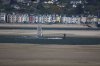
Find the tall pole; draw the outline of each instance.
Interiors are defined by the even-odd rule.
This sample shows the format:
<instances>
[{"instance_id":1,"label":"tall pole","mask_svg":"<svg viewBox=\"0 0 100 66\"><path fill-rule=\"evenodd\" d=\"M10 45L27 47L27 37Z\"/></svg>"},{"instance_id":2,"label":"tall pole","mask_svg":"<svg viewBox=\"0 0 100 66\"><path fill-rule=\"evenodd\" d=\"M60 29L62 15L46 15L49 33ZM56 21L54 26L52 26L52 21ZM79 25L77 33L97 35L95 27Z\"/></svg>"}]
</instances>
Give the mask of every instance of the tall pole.
<instances>
[{"instance_id":1,"label":"tall pole","mask_svg":"<svg viewBox=\"0 0 100 66\"><path fill-rule=\"evenodd\" d=\"M42 37L42 30L41 19L40 21L41 16L39 16L39 12L38 14L38 19L37 32L37 37L40 38ZM37 8L36 9L38 10L37 13L39 11L38 7L38 5L42 4L41 3L40 0L37 0L37 4L38 2Z\"/></svg>"},{"instance_id":2,"label":"tall pole","mask_svg":"<svg viewBox=\"0 0 100 66\"><path fill-rule=\"evenodd\" d=\"M40 0L31 0L31 1L35 2L33 1L37 2L37 4L35 10L35 14L38 16L37 21L38 19L37 30L37 38L41 38L42 36L42 27L40 18L39 13L39 8L38 8L41 3Z\"/></svg>"},{"instance_id":3,"label":"tall pole","mask_svg":"<svg viewBox=\"0 0 100 66\"><path fill-rule=\"evenodd\" d=\"M42 37L42 27L40 19L40 15L38 18L38 20L37 31L37 37L40 38Z\"/></svg>"}]
</instances>

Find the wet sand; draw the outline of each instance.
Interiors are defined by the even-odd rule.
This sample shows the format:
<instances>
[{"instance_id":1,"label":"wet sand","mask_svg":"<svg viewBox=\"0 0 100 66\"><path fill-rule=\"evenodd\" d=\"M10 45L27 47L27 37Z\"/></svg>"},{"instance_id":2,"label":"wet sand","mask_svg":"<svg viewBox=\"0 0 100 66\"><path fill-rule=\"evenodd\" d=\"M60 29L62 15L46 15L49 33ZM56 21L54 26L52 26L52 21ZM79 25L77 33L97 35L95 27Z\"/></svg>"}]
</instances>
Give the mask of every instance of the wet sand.
<instances>
[{"instance_id":1,"label":"wet sand","mask_svg":"<svg viewBox=\"0 0 100 66\"><path fill-rule=\"evenodd\" d=\"M100 45L41 45L37 44L39 45L35 44L0 44L0 66L100 66Z\"/></svg>"}]
</instances>

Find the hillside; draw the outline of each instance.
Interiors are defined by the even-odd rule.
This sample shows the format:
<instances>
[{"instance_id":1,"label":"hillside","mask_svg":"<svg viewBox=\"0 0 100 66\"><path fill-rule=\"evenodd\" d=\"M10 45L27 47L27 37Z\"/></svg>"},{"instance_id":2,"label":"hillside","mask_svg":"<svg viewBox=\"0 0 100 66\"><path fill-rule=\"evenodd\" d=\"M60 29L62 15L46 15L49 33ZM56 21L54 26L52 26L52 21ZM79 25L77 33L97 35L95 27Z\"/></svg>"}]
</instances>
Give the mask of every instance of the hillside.
<instances>
[{"instance_id":1,"label":"hillside","mask_svg":"<svg viewBox=\"0 0 100 66\"><path fill-rule=\"evenodd\" d=\"M37 12L41 14L51 14L55 13L60 14L65 14L69 16L70 15L93 15L100 16L100 5L99 7L100 3L100 0L40 0L40 2L37 0L38 1L30 0L0 0L0 11L3 12L8 12L8 13L12 12L16 12L25 13L23 12L28 13L37 13Z\"/></svg>"}]
</instances>

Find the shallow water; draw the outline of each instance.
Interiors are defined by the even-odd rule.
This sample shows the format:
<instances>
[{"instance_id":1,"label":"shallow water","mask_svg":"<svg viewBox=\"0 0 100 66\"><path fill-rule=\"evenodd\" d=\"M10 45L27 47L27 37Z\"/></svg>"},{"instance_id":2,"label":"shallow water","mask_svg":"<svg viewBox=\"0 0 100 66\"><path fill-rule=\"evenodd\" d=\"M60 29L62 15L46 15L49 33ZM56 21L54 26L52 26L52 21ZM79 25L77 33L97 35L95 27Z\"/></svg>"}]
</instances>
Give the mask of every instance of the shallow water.
<instances>
[{"instance_id":1,"label":"shallow water","mask_svg":"<svg viewBox=\"0 0 100 66\"><path fill-rule=\"evenodd\" d=\"M95 45L100 44L100 38L92 37L67 37L64 39L48 39L44 38L40 39L42 38L39 39L34 36L13 36L8 35L4 36L0 36L0 43L24 43L37 44L53 44L66 45Z\"/></svg>"}]
</instances>

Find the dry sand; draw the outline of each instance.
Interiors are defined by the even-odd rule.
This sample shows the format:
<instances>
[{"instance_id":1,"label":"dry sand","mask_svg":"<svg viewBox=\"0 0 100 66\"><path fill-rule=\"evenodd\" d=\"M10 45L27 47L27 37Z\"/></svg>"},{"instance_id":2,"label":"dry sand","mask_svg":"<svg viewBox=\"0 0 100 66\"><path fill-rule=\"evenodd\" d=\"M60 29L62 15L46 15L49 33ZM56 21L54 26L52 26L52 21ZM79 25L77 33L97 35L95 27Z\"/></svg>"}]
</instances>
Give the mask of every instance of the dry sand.
<instances>
[{"instance_id":1,"label":"dry sand","mask_svg":"<svg viewBox=\"0 0 100 66\"><path fill-rule=\"evenodd\" d=\"M77 24L50 24L52 25L48 24L42 24L41 23L42 27L55 28L59 28L57 27L62 28L63 27L64 28L68 28L66 27L72 28L70 27L77 28L86 28L88 27L83 25ZM37 24L0 24L0 27L37 27ZM93 27L95 27L94 25Z\"/></svg>"},{"instance_id":2,"label":"dry sand","mask_svg":"<svg viewBox=\"0 0 100 66\"><path fill-rule=\"evenodd\" d=\"M45 45L29 44L0 44L0 66L100 66L100 45Z\"/></svg>"}]
</instances>

